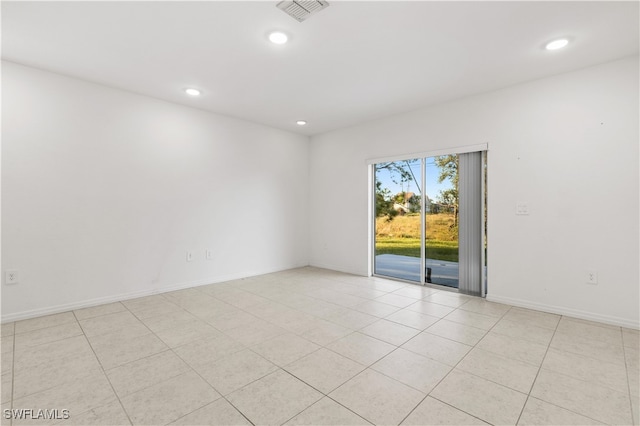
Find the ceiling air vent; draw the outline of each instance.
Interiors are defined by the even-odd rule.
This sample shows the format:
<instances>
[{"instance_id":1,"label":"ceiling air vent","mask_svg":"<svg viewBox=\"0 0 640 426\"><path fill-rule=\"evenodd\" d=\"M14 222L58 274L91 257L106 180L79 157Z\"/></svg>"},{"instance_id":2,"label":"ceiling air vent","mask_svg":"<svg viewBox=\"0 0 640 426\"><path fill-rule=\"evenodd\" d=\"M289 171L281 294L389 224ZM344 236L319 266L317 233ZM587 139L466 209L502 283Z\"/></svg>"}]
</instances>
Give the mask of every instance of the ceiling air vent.
<instances>
[{"instance_id":1,"label":"ceiling air vent","mask_svg":"<svg viewBox=\"0 0 640 426\"><path fill-rule=\"evenodd\" d=\"M301 23L312 15L329 6L328 1L316 0L285 0L277 4L277 7Z\"/></svg>"}]
</instances>

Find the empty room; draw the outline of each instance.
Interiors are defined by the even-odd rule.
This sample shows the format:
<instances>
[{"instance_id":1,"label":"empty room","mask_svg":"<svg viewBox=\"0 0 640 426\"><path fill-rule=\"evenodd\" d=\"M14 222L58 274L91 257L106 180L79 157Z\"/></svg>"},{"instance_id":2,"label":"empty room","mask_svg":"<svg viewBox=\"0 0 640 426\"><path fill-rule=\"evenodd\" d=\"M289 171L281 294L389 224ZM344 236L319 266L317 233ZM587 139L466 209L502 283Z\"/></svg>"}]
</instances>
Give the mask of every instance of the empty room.
<instances>
[{"instance_id":1,"label":"empty room","mask_svg":"<svg viewBox=\"0 0 640 426\"><path fill-rule=\"evenodd\" d=\"M1 1L1 425L640 425L640 3L636 1L507 2L306 0L302 1Z\"/></svg>"}]
</instances>

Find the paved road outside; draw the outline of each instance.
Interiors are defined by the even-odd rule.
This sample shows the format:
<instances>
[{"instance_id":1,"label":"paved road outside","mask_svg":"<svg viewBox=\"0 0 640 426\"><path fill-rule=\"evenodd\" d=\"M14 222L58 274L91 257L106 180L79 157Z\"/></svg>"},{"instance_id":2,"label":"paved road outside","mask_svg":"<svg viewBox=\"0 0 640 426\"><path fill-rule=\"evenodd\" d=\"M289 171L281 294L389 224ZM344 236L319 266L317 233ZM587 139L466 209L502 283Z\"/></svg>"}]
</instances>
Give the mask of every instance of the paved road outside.
<instances>
[{"instance_id":1,"label":"paved road outside","mask_svg":"<svg viewBox=\"0 0 640 426\"><path fill-rule=\"evenodd\" d=\"M418 282L420 282L420 258L406 256L387 254L375 256L375 273L381 275ZM443 285L458 288L458 262L445 261L430 259L426 259L425 266L431 269L431 283Z\"/></svg>"}]
</instances>

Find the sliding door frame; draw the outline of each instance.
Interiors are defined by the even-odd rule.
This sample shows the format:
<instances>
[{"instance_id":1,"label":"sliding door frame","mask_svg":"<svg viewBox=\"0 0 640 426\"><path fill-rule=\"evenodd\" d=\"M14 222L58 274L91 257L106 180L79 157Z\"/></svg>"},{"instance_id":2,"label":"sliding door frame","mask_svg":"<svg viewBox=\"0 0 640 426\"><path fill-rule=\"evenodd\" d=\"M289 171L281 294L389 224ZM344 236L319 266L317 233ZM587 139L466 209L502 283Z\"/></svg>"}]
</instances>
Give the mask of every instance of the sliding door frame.
<instances>
[{"instance_id":1,"label":"sliding door frame","mask_svg":"<svg viewBox=\"0 0 640 426\"><path fill-rule=\"evenodd\" d=\"M420 221L420 238L421 242L420 267L420 284L425 286L426 280L426 205L426 157L420 157L421 165L421 184L422 192L421 196Z\"/></svg>"},{"instance_id":2,"label":"sliding door frame","mask_svg":"<svg viewBox=\"0 0 640 426\"><path fill-rule=\"evenodd\" d=\"M370 158L365 161L368 167L369 199L369 210L368 214L369 232L368 248L369 252L368 261L368 276L378 276L415 284L415 281L404 280L375 274L375 260L376 222L375 218L376 208L376 199L375 186L376 180L375 165L379 163L400 161L412 159L421 159L421 185L422 189L421 200L421 248L420 271L420 285L432 287L425 282L426 221L425 213L426 205L425 199L426 195L426 158L445 155L462 154L481 151L483 160L482 165L486 167L488 143L474 145L457 147L388 157ZM485 210L483 206L481 219L483 236L483 247L481 254L482 275L481 280L481 297L486 297L486 278L484 266L486 262L484 246L486 241ZM484 169L481 181L481 198L482 206L486 205L485 194L485 186Z\"/></svg>"},{"instance_id":3,"label":"sliding door frame","mask_svg":"<svg viewBox=\"0 0 640 426\"><path fill-rule=\"evenodd\" d=\"M482 164L483 170L481 182L481 193L482 211L481 215L482 239L481 262L482 268L481 291L481 297L486 297L487 291L487 258L486 249L487 245L488 225L487 219L488 213L487 195L488 167L488 149L483 151L482 152Z\"/></svg>"}]
</instances>

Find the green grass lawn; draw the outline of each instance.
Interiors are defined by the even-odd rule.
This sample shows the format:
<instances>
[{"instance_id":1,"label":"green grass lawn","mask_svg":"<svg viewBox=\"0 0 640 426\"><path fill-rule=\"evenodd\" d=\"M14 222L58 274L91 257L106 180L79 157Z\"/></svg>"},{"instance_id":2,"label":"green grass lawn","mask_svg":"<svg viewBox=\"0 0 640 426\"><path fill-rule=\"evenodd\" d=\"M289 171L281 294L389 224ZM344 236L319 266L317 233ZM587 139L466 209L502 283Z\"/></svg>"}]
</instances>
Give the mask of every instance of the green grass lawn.
<instances>
[{"instance_id":1,"label":"green grass lawn","mask_svg":"<svg viewBox=\"0 0 640 426\"><path fill-rule=\"evenodd\" d=\"M420 238L405 238L383 237L378 237L376 241L376 255L381 254L391 254L415 257L420 257ZM458 241L439 241L427 240L427 258L439 260L458 262Z\"/></svg>"},{"instance_id":2,"label":"green grass lawn","mask_svg":"<svg viewBox=\"0 0 640 426\"><path fill-rule=\"evenodd\" d=\"M420 214L411 214L399 216L390 221L383 217L376 218L376 254L391 254L415 257L420 257ZM427 258L439 260L458 262L458 251L457 228L453 228L455 218L452 213L426 214L427 244Z\"/></svg>"}]
</instances>

